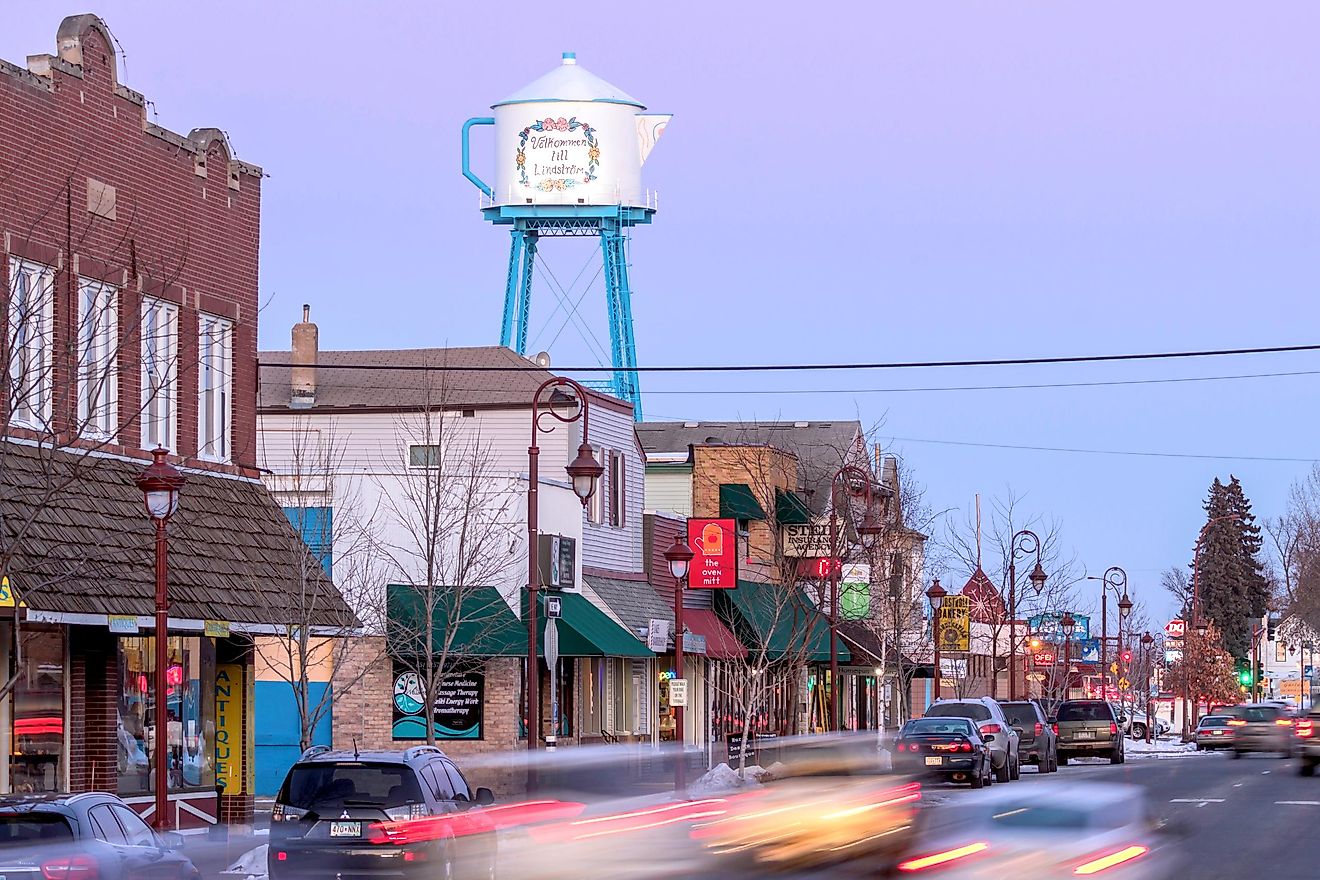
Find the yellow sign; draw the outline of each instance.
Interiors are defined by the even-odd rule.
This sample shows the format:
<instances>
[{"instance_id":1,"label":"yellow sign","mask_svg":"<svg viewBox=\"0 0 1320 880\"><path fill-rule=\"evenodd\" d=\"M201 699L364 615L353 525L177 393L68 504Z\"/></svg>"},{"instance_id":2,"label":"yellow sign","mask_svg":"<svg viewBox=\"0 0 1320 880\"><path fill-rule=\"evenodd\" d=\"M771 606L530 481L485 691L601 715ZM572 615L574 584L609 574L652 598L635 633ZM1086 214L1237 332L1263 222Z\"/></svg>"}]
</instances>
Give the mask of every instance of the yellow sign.
<instances>
[{"instance_id":1,"label":"yellow sign","mask_svg":"<svg viewBox=\"0 0 1320 880\"><path fill-rule=\"evenodd\" d=\"M230 625L228 621L210 620L204 620L204 634L206 637L219 638L227 638L230 633Z\"/></svg>"},{"instance_id":2,"label":"yellow sign","mask_svg":"<svg viewBox=\"0 0 1320 880\"><path fill-rule=\"evenodd\" d=\"M0 578L0 608L12 608L16 607L16 601L14 593L11 588L8 576ZM18 602L18 606L22 607L26 607L26 603Z\"/></svg>"},{"instance_id":3,"label":"yellow sign","mask_svg":"<svg viewBox=\"0 0 1320 880\"><path fill-rule=\"evenodd\" d=\"M1130 681L1126 677L1119 679L1118 685L1121 690L1128 690L1131 685Z\"/></svg>"},{"instance_id":4,"label":"yellow sign","mask_svg":"<svg viewBox=\"0 0 1320 880\"><path fill-rule=\"evenodd\" d=\"M938 611L935 629L939 650L947 652L967 652L970 648L970 598L962 595L949 595L944 598Z\"/></svg>"},{"instance_id":5,"label":"yellow sign","mask_svg":"<svg viewBox=\"0 0 1320 880\"><path fill-rule=\"evenodd\" d=\"M239 664L217 664L215 688L216 718L215 768L217 784L224 786L224 793L230 795L247 793L244 753L244 733L247 711L246 689L243 674L243 667Z\"/></svg>"}]
</instances>

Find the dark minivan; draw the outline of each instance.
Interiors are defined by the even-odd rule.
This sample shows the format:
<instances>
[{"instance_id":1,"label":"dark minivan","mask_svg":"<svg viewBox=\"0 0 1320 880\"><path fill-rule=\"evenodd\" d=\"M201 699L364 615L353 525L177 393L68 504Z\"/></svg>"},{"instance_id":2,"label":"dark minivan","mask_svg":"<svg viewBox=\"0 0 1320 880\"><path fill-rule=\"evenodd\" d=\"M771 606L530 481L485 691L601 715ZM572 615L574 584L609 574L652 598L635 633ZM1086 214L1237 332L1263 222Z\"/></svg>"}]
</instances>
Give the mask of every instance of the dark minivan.
<instances>
[{"instance_id":1,"label":"dark minivan","mask_svg":"<svg viewBox=\"0 0 1320 880\"><path fill-rule=\"evenodd\" d=\"M289 771L272 808L268 866L270 880L336 877L494 877L496 845L492 828L483 823L481 809L495 800L489 789L472 790L455 764L437 747L419 746L400 751L331 751L322 746L309 749Z\"/></svg>"},{"instance_id":2,"label":"dark minivan","mask_svg":"<svg viewBox=\"0 0 1320 880\"><path fill-rule=\"evenodd\" d=\"M1041 773L1057 772L1058 764L1057 736L1038 703L1034 701L1001 701L1000 705L1006 718L1019 735L1019 760L1025 764L1034 764Z\"/></svg>"},{"instance_id":3,"label":"dark minivan","mask_svg":"<svg viewBox=\"0 0 1320 880\"><path fill-rule=\"evenodd\" d=\"M1124 741L1114 709L1108 702L1100 700L1067 700L1060 705L1054 726L1058 739L1059 764L1066 765L1071 758L1084 757L1107 757L1111 764L1120 764L1125 762Z\"/></svg>"}]
</instances>

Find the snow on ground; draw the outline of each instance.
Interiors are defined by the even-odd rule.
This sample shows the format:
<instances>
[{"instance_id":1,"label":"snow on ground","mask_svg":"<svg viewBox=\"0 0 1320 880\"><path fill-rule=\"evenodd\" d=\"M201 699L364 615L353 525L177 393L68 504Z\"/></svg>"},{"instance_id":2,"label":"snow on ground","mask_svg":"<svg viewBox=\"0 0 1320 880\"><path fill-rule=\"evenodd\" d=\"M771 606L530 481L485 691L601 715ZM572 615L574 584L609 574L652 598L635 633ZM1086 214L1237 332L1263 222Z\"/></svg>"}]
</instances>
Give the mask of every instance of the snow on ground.
<instances>
[{"instance_id":1,"label":"snow on ground","mask_svg":"<svg viewBox=\"0 0 1320 880\"><path fill-rule=\"evenodd\" d=\"M1145 740L1128 740L1125 747L1128 755L1132 757L1149 758L1161 758L1178 757L1196 753L1195 743L1183 743L1175 736L1162 739L1157 739L1148 744Z\"/></svg>"},{"instance_id":2,"label":"snow on ground","mask_svg":"<svg viewBox=\"0 0 1320 880\"><path fill-rule=\"evenodd\" d=\"M222 873L226 875L236 875L241 876L246 880L264 880L267 876L267 862L268 844L262 844L247 852Z\"/></svg>"}]
</instances>

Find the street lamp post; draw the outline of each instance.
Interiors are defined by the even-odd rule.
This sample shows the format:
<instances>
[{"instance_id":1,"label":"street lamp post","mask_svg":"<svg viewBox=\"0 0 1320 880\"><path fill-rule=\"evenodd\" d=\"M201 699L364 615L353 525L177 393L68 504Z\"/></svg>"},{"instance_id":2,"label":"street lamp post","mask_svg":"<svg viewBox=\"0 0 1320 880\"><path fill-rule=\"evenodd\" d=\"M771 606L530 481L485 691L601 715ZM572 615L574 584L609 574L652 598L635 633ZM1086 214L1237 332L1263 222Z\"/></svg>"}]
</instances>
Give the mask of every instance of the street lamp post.
<instances>
[{"instance_id":1,"label":"street lamp post","mask_svg":"<svg viewBox=\"0 0 1320 880\"><path fill-rule=\"evenodd\" d=\"M524 693L527 703L527 748L532 751L539 749L540 725L540 683L537 644L538 640L537 607L539 586L538 555L539 523L539 433L554 431L554 425L542 426L541 418L547 415L562 423L583 422L582 438L576 457L566 468L573 490L584 507L597 488L598 481L604 469L594 457L588 441L588 402L585 390L578 382L566 377L553 377L540 384L533 397L531 408L531 441L528 449L529 461L527 504L528 542L528 648L526 662ZM543 396L563 388L573 389L578 407L569 415L561 414L553 405L542 412Z\"/></svg>"},{"instance_id":2,"label":"street lamp post","mask_svg":"<svg viewBox=\"0 0 1320 880\"><path fill-rule=\"evenodd\" d=\"M1146 729L1146 740L1149 744L1152 740L1153 716L1150 688L1152 665L1151 651L1154 639L1150 632L1146 631L1141 638L1141 642L1143 649L1143 659L1145 666L1145 681L1144 692L1146 703L1146 714L1147 718Z\"/></svg>"},{"instance_id":3,"label":"street lamp post","mask_svg":"<svg viewBox=\"0 0 1320 880\"><path fill-rule=\"evenodd\" d=\"M947 591L941 587L937 577L931 586L926 592L932 611L932 630L934 646L934 684L933 695L935 700L941 699L942 677L940 650L941 634L939 630L938 615Z\"/></svg>"},{"instance_id":4,"label":"street lamp post","mask_svg":"<svg viewBox=\"0 0 1320 880\"><path fill-rule=\"evenodd\" d=\"M1064 647L1064 689L1063 698L1066 702L1069 697L1071 682L1071 640L1075 629L1076 623L1070 612L1065 611L1060 623L1065 638Z\"/></svg>"},{"instance_id":5,"label":"street lamp post","mask_svg":"<svg viewBox=\"0 0 1320 880\"><path fill-rule=\"evenodd\" d=\"M663 553L675 581L674 599L675 633L674 638L676 676L685 679L684 656L683 592L691 561L695 556L684 535L675 535L673 544ZM684 792L686 770L685 759L684 707L675 706L675 737L677 744L677 752L675 770L675 790L680 793Z\"/></svg>"},{"instance_id":6,"label":"street lamp post","mask_svg":"<svg viewBox=\"0 0 1320 880\"><path fill-rule=\"evenodd\" d=\"M177 509L180 491L187 478L167 461L168 451L158 446L152 451L153 461L134 480L143 493L146 510L155 527L155 567L156 581L154 646L155 650L154 713L155 732L153 749L155 797L153 824L158 830L168 830L171 825L168 809L168 717L167 712L168 690L168 550L167 523Z\"/></svg>"},{"instance_id":7,"label":"street lamp post","mask_svg":"<svg viewBox=\"0 0 1320 880\"><path fill-rule=\"evenodd\" d=\"M1308 655L1313 651L1313 643L1310 641L1304 641L1301 646L1302 651L1298 653L1301 666L1300 673L1299 702L1299 711L1305 710L1306 706L1306 699L1309 695L1308 679L1305 673L1305 668L1307 664Z\"/></svg>"},{"instance_id":8,"label":"street lamp post","mask_svg":"<svg viewBox=\"0 0 1320 880\"><path fill-rule=\"evenodd\" d=\"M1104 572L1103 577L1088 576L1086 580L1097 580L1101 582L1102 604L1102 632L1100 648L1101 654L1100 661L1102 698L1108 698L1105 694L1109 672L1108 648L1107 609L1108 594L1111 590L1120 597L1119 602L1120 614L1125 617L1124 601L1128 612L1132 606L1126 591L1127 578L1125 570L1118 566L1112 566ZM1122 627L1121 622L1118 643L1118 656L1121 657L1122 649Z\"/></svg>"},{"instance_id":9,"label":"street lamp post","mask_svg":"<svg viewBox=\"0 0 1320 880\"><path fill-rule=\"evenodd\" d=\"M1010 654L1009 659L1009 700L1018 699L1017 682L1017 664L1016 660L1018 648L1016 634L1017 614L1016 561L1018 557L1034 553L1036 558L1036 564L1028 577L1038 595L1042 590L1048 577L1041 564L1041 540L1032 530L1023 529L1013 535L1010 542L1009 577Z\"/></svg>"},{"instance_id":10,"label":"street lamp post","mask_svg":"<svg viewBox=\"0 0 1320 880\"><path fill-rule=\"evenodd\" d=\"M831 481L831 489L829 525L830 547L829 571L830 595L830 683L829 687L830 703L830 729L837 732L840 728L842 690L840 684L838 664L838 629L840 618L839 597L842 554L839 545L838 514L837 500L841 481L847 478L863 486L865 511L862 522L855 528L867 550L875 537L883 532L883 524L875 516L872 485L874 479L872 474L854 465L845 465L836 472Z\"/></svg>"}]
</instances>

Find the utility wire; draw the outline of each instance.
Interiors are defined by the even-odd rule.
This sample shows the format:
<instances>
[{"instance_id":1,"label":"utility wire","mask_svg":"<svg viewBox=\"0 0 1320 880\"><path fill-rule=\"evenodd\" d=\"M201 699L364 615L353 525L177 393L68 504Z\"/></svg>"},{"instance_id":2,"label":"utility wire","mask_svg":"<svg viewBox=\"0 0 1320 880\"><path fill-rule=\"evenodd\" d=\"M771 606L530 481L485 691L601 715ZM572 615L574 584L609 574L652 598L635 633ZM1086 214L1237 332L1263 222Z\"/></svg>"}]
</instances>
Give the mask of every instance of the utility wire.
<instances>
[{"instance_id":1,"label":"utility wire","mask_svg":"<svg viewBox=\"0 0 1320 880\"><path fill-rule=\"evenodd\" d=\"M958 360L843 363L837 364L684 365L617 367L611 366L579 366L554 368L557 373L623 372L644 373L767 372L787 372L1003 366L1122 362L1307 352L1320 351L1320 344L1168 352ZM467 365L463 366L374 364L370 365L318 364L317 369L350 369L354 370L420 372L447 370L474 372L542 372L543 368L533 365ZM292 364L259 362L258 367L269 368L278 367L289 368Z\"/></svg>"},{"instance_id":2,"label":"utility wire","mask_svg":"<svg viewBox=\"0 0 1320 880\"><path fill-rule=\"evenodd\" d=\"M1219 455L1123 450L1109 450L1010 444L901 437L890 437L891 441L967 447L1079 454L1127 456L1182 459L1294 463L1312 463L1320 460L1315 458L1227 455Z\"/></svg>"}]
</instances>

